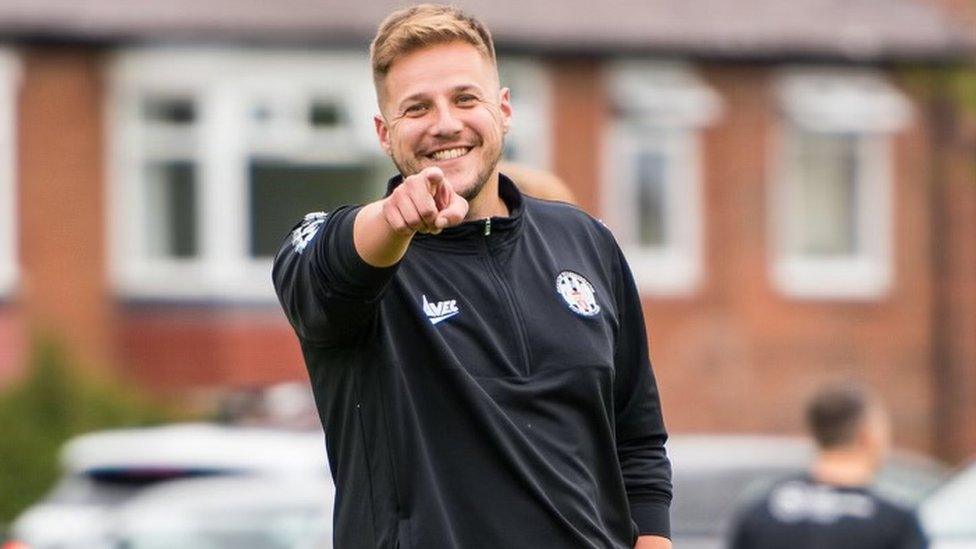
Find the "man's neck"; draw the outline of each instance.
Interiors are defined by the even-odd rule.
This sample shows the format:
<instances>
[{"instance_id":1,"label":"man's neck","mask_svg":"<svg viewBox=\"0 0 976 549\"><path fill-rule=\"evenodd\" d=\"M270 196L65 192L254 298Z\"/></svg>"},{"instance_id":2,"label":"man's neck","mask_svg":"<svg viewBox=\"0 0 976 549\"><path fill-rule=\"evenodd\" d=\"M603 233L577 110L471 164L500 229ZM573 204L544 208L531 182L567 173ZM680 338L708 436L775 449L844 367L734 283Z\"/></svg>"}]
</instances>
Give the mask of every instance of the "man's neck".
<instances>
[{"instance_id":1,"label":"man's neck","mask_svg":"<svg viewBox=\"0 0 976 549\"><path fill-rule=\"evenodd\" d=\"M876 472L876 467L872 460L860 452L849 450L833 450L823 452L819 455L812 468L811 474L815 480L827 484L848 487L863 487L871 484Z\"/></svg>"},{"instance_id":2,"label":"man's neck","mask_svg":"<svg viewBox=\"0 0 976 549\"><path fill-rule=\"evenodd\" d=\"M469 201L469 209L465 219L468 220L474 220L483 219L491 217L505 217L509 215L509 210L507 205L501 197L499 190L499 177L497 169L489 178L476 197Z\"/></svg>"}]
</instances>

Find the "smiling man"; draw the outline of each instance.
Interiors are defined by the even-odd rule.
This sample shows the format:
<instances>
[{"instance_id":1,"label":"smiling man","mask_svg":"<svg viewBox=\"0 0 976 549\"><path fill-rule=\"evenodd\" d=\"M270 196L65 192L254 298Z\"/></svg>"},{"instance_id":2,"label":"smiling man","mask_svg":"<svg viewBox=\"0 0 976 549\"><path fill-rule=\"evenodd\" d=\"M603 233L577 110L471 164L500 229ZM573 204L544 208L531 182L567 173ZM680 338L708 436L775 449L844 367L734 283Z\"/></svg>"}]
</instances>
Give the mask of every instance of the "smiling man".
<instances>
[{"instance_id":1,"label":"smiling man","mask_svg":"<svg viewBox=\"0 0 976 549\"><path fill-rule=\"evenodd\" d=\"M649 359L640 301L630 271L611 234L603 225L570 205L525 197L497 167L512 115L509 91L500 86L491 36L482 24L452 7L423 5L394 13L382 23L370 50L380 111L374 120L380 144L399 170L384 199L307 216L289 235L275 261L273 279L282 305L299 338L325 430L329 461L336 484L335 546L343 548L667 548L669 535L670 465L663 447L667 437Z\"/></svg>"}]
</instances>

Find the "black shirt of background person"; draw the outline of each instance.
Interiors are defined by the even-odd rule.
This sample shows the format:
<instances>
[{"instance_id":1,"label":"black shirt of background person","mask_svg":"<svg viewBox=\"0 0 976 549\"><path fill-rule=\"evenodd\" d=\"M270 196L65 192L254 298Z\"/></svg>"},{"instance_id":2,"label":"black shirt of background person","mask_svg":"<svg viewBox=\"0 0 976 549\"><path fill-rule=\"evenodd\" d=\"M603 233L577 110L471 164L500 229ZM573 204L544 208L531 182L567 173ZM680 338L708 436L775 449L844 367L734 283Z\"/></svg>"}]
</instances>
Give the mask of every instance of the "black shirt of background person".
<instances>
[{"instance_id":1,"label":"black shirt of background person","mask_svg":"<svg viewBox=\"0 0 976 549\"><path fill-rule=\"evenodd\" d=\"M864 487L843 487L817 482L805 476L782 482L776 486L760 501L750 506L739 516L732 533L730 549L924 549L929 546L915 514L883 499Z\"/></svg>"}]
</instances>

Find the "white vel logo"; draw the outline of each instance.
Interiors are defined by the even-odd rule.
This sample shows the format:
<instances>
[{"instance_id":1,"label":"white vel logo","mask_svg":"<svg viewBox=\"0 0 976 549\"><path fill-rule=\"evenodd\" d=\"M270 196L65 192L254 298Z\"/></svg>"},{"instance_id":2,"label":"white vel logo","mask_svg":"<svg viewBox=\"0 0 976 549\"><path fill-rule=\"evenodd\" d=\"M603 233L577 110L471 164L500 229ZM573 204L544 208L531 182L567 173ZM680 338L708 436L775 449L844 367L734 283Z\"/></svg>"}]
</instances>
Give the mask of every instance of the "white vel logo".
<instances>
[{"instance_id":1,"label":"white vel logo","mask_svg":"<svg viewBox=\"0 0 976 549\"><path fill-rule=\"evenodd\" d=\"M426 297L426 295L422 295L424 313L427 315L431 323L435 325L442 321L460 313L455 300L448 300L431 303Z\"/></svg>"}]
</instances>

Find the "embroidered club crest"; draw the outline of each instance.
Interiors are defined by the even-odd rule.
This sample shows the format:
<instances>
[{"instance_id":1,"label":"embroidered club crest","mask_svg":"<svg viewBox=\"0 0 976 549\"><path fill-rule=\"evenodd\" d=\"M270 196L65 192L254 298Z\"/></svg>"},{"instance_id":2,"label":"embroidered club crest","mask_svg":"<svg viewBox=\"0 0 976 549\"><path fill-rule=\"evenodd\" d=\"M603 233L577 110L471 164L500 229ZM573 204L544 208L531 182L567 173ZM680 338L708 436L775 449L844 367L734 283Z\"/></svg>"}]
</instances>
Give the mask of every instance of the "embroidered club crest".
<instances>
[{"instance_id":1,"label":"embroidered club crest","mask_svg":"<svg viewBox=\"0 0 976 549\"><path fill-rule=\"evenodd\" d=\"M329 215L324 212L314 212L306 215L300 225L291 232L291 242L294 249L298 254L302 253L308 244L318 231Z\"/></svg>"},{"instance_id":2,"label":"embroidered club crest","mask_svg":"<svg viewBox=\"0 0 976 549\"><path fill-rule=\"evenodd\" d=\"M588 280L581 275L571 271L563 271L556 277L556 288L558 292L566 302L571 311L582 316L593 316L599 313L601 309L595 298L595 290Z\"/></svg>"}]
</instances>

